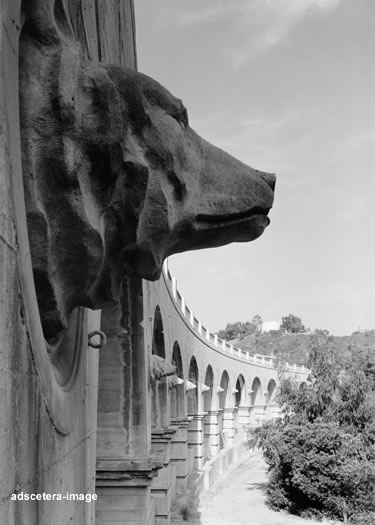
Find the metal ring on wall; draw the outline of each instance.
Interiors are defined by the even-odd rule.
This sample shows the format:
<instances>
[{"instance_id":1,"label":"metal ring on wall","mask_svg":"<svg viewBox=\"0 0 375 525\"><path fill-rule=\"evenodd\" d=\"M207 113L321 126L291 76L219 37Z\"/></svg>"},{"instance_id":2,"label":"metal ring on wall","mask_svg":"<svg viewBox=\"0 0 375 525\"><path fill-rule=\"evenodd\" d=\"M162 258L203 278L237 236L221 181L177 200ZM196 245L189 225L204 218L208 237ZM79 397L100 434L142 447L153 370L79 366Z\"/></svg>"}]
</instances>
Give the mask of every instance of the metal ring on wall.
<instances>
[{"instance_id":1,"label":"metal ring on wall","mask_svg":"<svg viewBox=\"0 0 375 525\"><path fill-rule=\"evenodd\" d=\"M103 347L106 344L107 340L106 336L103 331L95 330L88 334L88 345L92 348L98 349ZM96 335L100 337L100 341L101 342L97 343L91 339Z\"/></svg>"}]
</instances>

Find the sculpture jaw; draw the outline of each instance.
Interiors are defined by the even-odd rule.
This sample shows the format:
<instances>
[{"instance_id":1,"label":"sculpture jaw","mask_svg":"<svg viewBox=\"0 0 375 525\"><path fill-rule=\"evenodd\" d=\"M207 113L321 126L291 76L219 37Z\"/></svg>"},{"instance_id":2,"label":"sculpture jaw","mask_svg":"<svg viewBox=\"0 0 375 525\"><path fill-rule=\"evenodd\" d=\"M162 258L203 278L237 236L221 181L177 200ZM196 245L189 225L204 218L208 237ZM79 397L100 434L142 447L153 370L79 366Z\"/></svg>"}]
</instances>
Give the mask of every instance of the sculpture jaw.
<instances>
[{"instance_id":1,"label":"sculpture jaw","mask_svg":"<svg viewBox=\"0 0 375 525\"><path fill-rule=\"evenodd\" d=\"M198 219L187 227L181 227L178 235L175 231L170 237L170 242L160 243L150 241L141 243L136 246L126 248L123 252L123 272L139 274L142 278L152 281L158 280L161 274L163 262L168 256L178 253L206 248L219 247L234 242L247 242L255 240L262 235L270 220L266 214L251 214L240 218L223 218L213 221L207 221ZM172 239L178 239L173 244Z\"/></svg>"},{"instance_id":2,"label":"sculpture jaw","mask_svg":"<svg viewBox=\"0 0 375 525\"><path fill-rule=\"evenodd\" d=\"M269 210L263 210L259 209L250 211L231 214L224 216L206 216L202 215L198 216L195 222L197 232L205 232L208 234L216 230L220 230L222 238L228 236L228 242L245 242L254 240L259 237L270 223L268 215Z\"/></svg>"},{"instance_id":3,"label":"sculpture jaw","mask_svg":"<svg viewBox=\"0 0 375 525\"><path fill-rule=\"evenodd\" d=\"M223 221L215 224L220 225L220 233L213 240L211 246L218 246L227 244L233 242L249 242L255 240L261 236L266 228L270 223L270 219L265 215L256 214L245 218L234 220ZM210 232L212 232L215 227L210 223L199 222L197 230L199 233L209 237Z\"/></svg>"}]
</instances>

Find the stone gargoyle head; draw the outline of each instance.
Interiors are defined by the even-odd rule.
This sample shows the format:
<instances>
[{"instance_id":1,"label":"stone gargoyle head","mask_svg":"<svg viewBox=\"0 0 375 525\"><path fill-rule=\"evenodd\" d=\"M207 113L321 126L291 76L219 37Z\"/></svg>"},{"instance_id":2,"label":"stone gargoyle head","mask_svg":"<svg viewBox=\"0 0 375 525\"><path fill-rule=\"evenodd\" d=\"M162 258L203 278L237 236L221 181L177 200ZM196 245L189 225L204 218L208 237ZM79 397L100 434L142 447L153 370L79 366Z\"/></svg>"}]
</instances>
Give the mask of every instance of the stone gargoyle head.
<instances>
[{"instance_id":1,"label":"stone gargoyle head","mask_svg":"<svg viewBox=\"0 0 375 525\"><path fill-rule=\"evenodd\" d=\"M189 125L188 114L182 102L156 81L141 73L123 67L86 61L79 47L69 35L69 27L61 2L34 0L31 4L21 36L20 92L24 185L32 260L41 317L46 338L51 341L66 327L71 311L79 305L96 309L116 301L120 281L125 274L135 273L146 279L159 279L164 258L174 253L253 240L260 236L269 223L268 213L273 203L275 176L248 166L198 136Z\"/></svg>"},{"instance_id":2,"label":"stone gargoyle head","mask_svg":"<svg viewBox=\"0 0 375 525\"><path fill-rule=\"evenodd\" d=\"M149 378L150 384L155 384L155 382L160 380L164 377L170 376L174 376L176 371L176 367L166 359L162 357L155 354L150 355L149 374Z\"/></svg>"}]
</instances>

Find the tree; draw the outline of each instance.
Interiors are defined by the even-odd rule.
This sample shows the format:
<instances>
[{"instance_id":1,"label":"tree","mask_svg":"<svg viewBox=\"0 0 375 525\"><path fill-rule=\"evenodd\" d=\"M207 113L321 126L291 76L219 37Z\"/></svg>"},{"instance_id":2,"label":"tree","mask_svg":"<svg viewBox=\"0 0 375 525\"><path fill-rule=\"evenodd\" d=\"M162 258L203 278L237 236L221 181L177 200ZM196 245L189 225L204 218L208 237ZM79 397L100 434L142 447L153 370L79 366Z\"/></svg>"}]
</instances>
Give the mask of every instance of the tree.
<instances>
[{"instance_id":1,"label":"tree","mask_svg":"<svg viewBox=\"0 0 375 525\"><path fill-rule=\"evenodd\" d=\"M292 314L290 314L287 316L282 317L282 319L281 328L285 329L287 332L292 333L301 333L305 332L306 329L302 322L300 318Z\"/></svg>"},{"instance_id":2,"label":"tree","mask_svg":"<svg viewBox=\"0 0 375 525\"><path fill-rule=\"evenodd\" d=\"M244 337L261 331L262 319L260 315L256 314L251 321L243 322L239 321L232 323L227 323L226 328L217 332L218 337L222 339L228 340L239 339Z\"/></svg>"},{"instance_id":3,"label":"tree","mask_svg":"<svg viewBox=\"0 0 375 525\"><path fill-rule=\"evenodd\" d=\"M325 515L329 517L343 519L355 523L356 515L366 512L375 514L375 504L371 496L375 489L375 473L374 456L359 435L354 435L334 421L327 422L320 419L312 423L296 419L292 419L280 424L272 425L272 431L265 432L261 441L269 471L268 502L272 508L285 510L302 515Z\"/></svg>"},{"instance_id":4,"label":"tree","mask_svg":"<svg viewBox=\"0 0 375 525\"><path fill-rule=\"evenodd\" d=\"M250 446L257 445L261 447L268 466L269 479L268 490L268 502L273 508L284 509L303 515L322 515L343 520L353 525L369 525L375 523L375 502L373 496L375 492L375 362L373 352L350 345L344 352L339 352L332 337L323 331L318 331L311 337L309 363L311 373L307 385L301 389L294 378L281 379L278 399L285 416L277 422L268 422L250 435Z\"/></svg>"},{"instance_id":5,"label":"tree","mask_svg":"<svg viewBox=\"0 0 375 525\"><path fill-rule=\"evenodd\" d=\"M222 339L231 340L242 337L250 332L251 329L250 322L242 322L238 321L233 323L227 323L227 324L224 330L219 330L217 335Z\"/></svg>"},{"instance_id":6,"label":"tree","mask_svg":"<svg viewBox=\"0 0 375 525\"><path fill-rule=\"evenodd\" d=\"M251 325L255 328L255 332L257 333L261 332L263 323L262 317L258 314L256 314L253 318L251 322Z\"/></svg>"}]
</instances>

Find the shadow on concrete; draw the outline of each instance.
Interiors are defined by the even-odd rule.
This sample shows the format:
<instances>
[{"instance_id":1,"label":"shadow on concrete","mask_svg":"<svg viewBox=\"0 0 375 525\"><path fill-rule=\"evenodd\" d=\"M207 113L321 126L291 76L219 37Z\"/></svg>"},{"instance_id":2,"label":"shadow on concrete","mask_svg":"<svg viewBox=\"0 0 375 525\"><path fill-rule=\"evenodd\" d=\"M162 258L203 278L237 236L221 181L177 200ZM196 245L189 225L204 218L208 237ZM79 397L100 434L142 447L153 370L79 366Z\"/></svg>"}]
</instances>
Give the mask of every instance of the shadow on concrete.
<instances>
[{"instance_id":1,"label":"shadow on concrete","mask_svg":"<svg viewBox=\"0 0 375 525\"><path fill-rule=\"evenodd\" d=\"M201 517L201 513L194 508L188 507L183 507L172 513L171 525L202 525Z\"/></svg>"},{"instance_id":2,"label":"shadow on concrete","mask_svg":"<svg viewBox=\"0 0 375 525\"><path fill-rule=\"evenodd\" d=\"M262 482L260 483L246 483L243 485L247 486L247 490L251 491L258 490L264 495L268 494L267 493L267 489L268 483L266 482Z\"/></svg>"},{"instance_id":3,"label":"shadow on concrete","mask_svg":"<svg viewBox=\"0 0 375 525\"><path fill-rule=\"evenodd\" d=\"M190 497L182 497L176 500L175 501L172 506L171 519L171 525L202 525L201 516L201 512L198 511L199 501L199 496L191 497L191 494Z\"/></svg>"}]
</instances>

